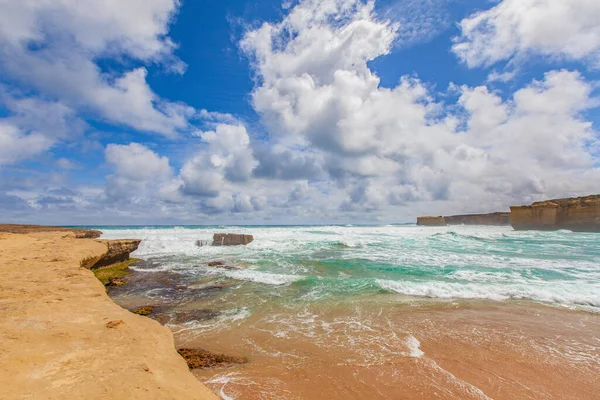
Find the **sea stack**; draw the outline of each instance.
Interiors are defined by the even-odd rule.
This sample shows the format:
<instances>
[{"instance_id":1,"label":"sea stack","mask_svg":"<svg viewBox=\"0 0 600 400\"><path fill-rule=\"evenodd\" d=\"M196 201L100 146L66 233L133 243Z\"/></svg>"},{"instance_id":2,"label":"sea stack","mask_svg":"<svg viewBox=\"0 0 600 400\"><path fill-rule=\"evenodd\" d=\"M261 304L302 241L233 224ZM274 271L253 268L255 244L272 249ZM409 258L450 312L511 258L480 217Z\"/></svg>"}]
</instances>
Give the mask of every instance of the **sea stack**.
<instances>
[{"instance_id":1,"label":"sea stack","mask_svg":"<svg viewBox=\"0 0 600 400\"><path fill-rule=\"evenodd\" d=\"M555 230L564 229L576 232L600 232L600 195L591 195L586 197L555 199L537 202L527 206L511 206L510 222L515 230Z\"/></svg>"},{"instance_id":2,"label":"sea stack","mask_svg":"<svg viewBox=\"0 0 600 400\"><path fill-rule=\"evenodd\" d=\"M212 246L229 246L246 245L252 242L254 239L252 235L236 234L214 234L213 239Z\"/></svg>"}]
</instances>

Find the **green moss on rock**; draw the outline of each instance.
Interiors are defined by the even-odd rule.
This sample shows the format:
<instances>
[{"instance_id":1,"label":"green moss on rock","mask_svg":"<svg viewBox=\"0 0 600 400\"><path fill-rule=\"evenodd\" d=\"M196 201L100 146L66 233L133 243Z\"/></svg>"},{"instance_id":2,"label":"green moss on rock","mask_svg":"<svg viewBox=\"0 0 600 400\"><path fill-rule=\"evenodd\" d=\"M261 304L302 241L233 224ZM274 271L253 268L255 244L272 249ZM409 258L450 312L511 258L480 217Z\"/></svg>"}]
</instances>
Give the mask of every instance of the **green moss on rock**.
<instances>
[{"instance_id":1,"label":"green moss on rock","mask_svg":"<svg viewBox=\"0 0 600 400\"><path fill-rule=\"evenodd\" d=\"M110 280L116 278L121 278L125 276L130 272L128 269L129 266L134 263L141 260L137 258L130 258L129 260L116 264L108 266L95 269L93 271L96 277L105 285L109 284Z\"/></svg>"}]
</instances>

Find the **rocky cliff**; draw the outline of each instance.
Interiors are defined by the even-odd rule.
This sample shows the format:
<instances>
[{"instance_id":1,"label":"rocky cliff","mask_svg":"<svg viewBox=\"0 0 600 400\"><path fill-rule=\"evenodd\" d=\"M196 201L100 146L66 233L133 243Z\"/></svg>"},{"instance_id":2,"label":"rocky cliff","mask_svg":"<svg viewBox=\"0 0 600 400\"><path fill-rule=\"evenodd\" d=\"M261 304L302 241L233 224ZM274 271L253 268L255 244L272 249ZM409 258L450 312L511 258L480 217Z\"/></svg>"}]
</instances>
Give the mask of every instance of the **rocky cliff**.
<instances>
[{"instance_id":1,"label":"rocky cliff","mask_svg":"<svg viewBox=\"0 0 600 400\"><path fill-rule=\"evenodd\" d=\"M446 226L446 223L444 217L440 216L423 216L417 218L417 225L424 226Z\"/></svg>"},{"instance_id":2,"label":"rocky cliff","mask_svg":"<svg viewBox=\"0 0 600 400\"><path fill-rule=\"evenodd\" d=\"M600 195L593 195L589 196L576 198L555 199L534 203L528 206L511 206L510 220L511 224L515 230L551 230L566 229L578 232L600 232Z\"/></svg>"},{"instance_id":3,"label":"rocky cliff","mask_svg":"<svg viewBox=\"0 0 600 400\"><path fill-rule=\"evenodd\" d=\"M505 213L497 212L498 213L482 214L475 214L431 217L430 216L422 217L418 217L417 221L417 225L426 226L466 225L509 225L509 213Z\"/></svg>"},{"instance_id":4,"label":"rocky cliff","mask_svg":"<svg viewBox=\"0 0 600 400\"><path fill-rule=\"evenodd\" d=\"M152 319L133 314L113 303L107 295L105 288L89 270L80 267L83 260L98 260L108 253L107 245L98 240L77 238L74 232L44 227L19 234L0 232L0 372L0 399L84 399L88 400L117 399L145 400L149 399L218 400L217 396L212 393L190 373L184 359L177 354L171 331Z\"/></svg>"}]
</instances>

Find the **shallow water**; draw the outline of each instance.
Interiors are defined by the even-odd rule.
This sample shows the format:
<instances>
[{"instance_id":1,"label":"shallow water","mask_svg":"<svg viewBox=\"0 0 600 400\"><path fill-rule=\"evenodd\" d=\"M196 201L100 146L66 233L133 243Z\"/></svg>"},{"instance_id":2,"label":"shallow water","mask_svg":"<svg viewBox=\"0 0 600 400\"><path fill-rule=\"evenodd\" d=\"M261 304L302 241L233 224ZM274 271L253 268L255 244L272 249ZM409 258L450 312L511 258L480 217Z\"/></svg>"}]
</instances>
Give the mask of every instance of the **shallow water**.
<instances>
[{"instance_id":1,"label":"shallow water","mask_svg":"<svg viewBox=\"0 0 600 400\"><path fill-rule=\"evenodd\" d=\"M134 255L146 261L136 266L131 285L111 291L111 296L126 308L151 304L172 315L186 315L188 320L164 319L174 333L177 344L248 357L250 364L196 372L199 377L224 398L489 398L549 398L576 393L579 398L592 398L599 384L572 383L588 377L591 382L600 365L597 355L600 348L600 234L568 232L515 232L509 227L450 227L384 226L378 227L324 226L316 227L162 227L103 229L103 238L138 238L144 240ZM217 232L250 233L256 238L251 245L237 247L196 247L195 240L208 240ZM224 261L233 269L206 266L207 261ZM204 310L199 316L189 317L194 310Z\"/></svg>"}]
</instances>

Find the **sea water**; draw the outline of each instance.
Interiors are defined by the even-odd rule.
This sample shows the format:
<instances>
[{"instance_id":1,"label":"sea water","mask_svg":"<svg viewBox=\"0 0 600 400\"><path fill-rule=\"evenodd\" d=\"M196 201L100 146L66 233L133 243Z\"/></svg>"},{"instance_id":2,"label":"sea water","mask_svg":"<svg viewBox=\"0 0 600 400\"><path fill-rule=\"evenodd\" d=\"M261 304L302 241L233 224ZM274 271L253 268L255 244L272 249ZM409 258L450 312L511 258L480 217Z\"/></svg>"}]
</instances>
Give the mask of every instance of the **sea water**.
<instances>
[{"instance_id":1,"label":"sea water","mask_svg":"<svg viewBox=\"0 0 600 400\"><path fill-rule=\"evenodd\" d=\"M392 226L307 226L197 227L193 226L99 227L106 239L129 238L143 239L140 246L133 256L154 262L137 269L147 272L169 271L180 275L182 280L190 281L201 277L253 285L238 300L246 304L258 304L251 297L266 296L279 300L316 302L342 296L361 296L386 292L417 298L450 299L489 299L493 300L526 299L572 307L600 308L600 234L569 232L513 231L511 227L464 226L440 227L420 227L412 225ZM255 241L246 246L226 247L196 246L196 240L209 240L217 232L230 232L254 235ZM228 261L243 268L231 269L208 267L206 261Z\"/></svg>"},{"instance_id":2,"label":"sea water","mask_svg":"<svg viewBox=\"0 0 600 400\"><path fill-rule=\"evenodd\" d=\"M538 398L572 396L576 388L579 398L586 398L585 383L594 380L600 367L599 351L600 313L600 234L564 232L515 232L509 227L466 226L434 227L402 226L204 226L99 227L105 239L130 238L143 239L134 256L145 260L134 265L129 285L109 290L112 298L127 309L154 304L156 317L173 331L177 347L196 347L248 358L250 363L196 371L195 375L223 398L251 399L448 398L456 399L509 398ZM228 247L196 246L198 240L209 242L215 232L252 234L256 240L245 246ZM224 266L207 266L210 261L224 261Z\"/></svg>"}]
</instances>

